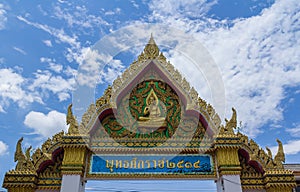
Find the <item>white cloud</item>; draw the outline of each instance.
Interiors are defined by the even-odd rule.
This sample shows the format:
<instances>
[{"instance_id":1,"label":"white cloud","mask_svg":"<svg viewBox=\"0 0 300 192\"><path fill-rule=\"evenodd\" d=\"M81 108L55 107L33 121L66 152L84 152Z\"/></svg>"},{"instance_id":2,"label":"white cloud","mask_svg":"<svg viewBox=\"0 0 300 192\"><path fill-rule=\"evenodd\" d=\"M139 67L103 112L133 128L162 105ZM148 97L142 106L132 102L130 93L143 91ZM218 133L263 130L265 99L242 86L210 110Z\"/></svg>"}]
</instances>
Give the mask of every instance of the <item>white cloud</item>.
<instances>
[{"instance_id":1,"label":"white cloud","mask_svg":"<svg viewBox=\"0 0 300 192\"><path fill-rule=\"evenodd\" d=\"M63 66L59 64L54 63L56 62L55 59L48 58L44 57L41 57L40 60L42 63L48 63L49 65L49 69L57 73L59 73L63 70Z\"/></svg>"},{"instance_id":2,"label":"white cloud","mask_svg":"<svg viewBox=\"0 0 300 192\"><path fill-rule=\"evenodd\" d=\"M75 27L78 29L77 30L82 28L85 29L87 28L92 29L95 27L100 26L105 26L109 25L102 17L93 15L88 13L88 9L84 6L76 6L76 8L71 11L67 8L63 9L57 5L55 8L54 6L54 16L58 19L66 21L69 27Z\"/></svg>"},{"instance_id":3,"label":"white cloud","mask_svg":"<svg viewBox=\"0 0 300 192\"><path fill-rule=\"evenodd\" d=\"M70 93L73 89L75 82L73 75L69 78L64 78L61 76L56 76L48 71L42 71L38 70L35 74L35 78L24 78L21 74L10 68L6 69L0 69L0 112L5 112L5 108L9 106L12 103L16 103L20 107L24 108L29 104L34 102L43 103L43 99L49 96L49 92L51 92L58 97L59 101L63 101L70 98ZM60 66L56 65L49 66L53 69L51 70L61 71ZM62 73L70 73L70 69L68 68ZM71 74L65 74L68 76Z\"/></svg>"},{"instance_id":4,"label":"white cloud","mask_svg":"<svg viewBox=\"0 0 300 192\"><path fill-rule=\"evenodd\" d=\"M40 62L45 63L43 62L50 63L52 62L52 59L51 58L41 57L40 60Z\"/></svg>"},{"instance_id":5,"label":"white cloud","mask_svg":"<svg viewBox=\"0 0 300 192\"><path fill-rule=\"evenodd\" d=\"M300 137L300 123L298 124L296 124L293 128L287 129L286 130L287 132L291 134L292 137Z\"/></svg>"},{"instance_id":6,"label":"white cloud","mask_svg":"<svg viewBox=\"0 0 300 192\"><path fill-rule=\"evenodd\" d=\"M107 16L110 15L114 15L116 13L113 11L109 11L105 12L106 17Z\"/></svg>"},{"instance_id":7,"label":"white cloud","mask_svg":"<svg viewBox=\"0 0 300 192\"><path fill-rule=\"evenodd\" d=\"M68 1L66 0L58 0L59 3L66 3Z\"/></svg>"},{"instance_id":8,"label":"white cloud","mask_svg":"<svg viewBox=\"0 0 300 192\"><path fill-rule=\"evenodd\" d=\"M0 30L1 30L5 29L5 25L7 21L7 18L6 13L7 13L5 9L3 4L0 4Z\"/></svg>"},{"instance_id":9,"label":"white cloud","mask_svg":"<svg viewBox=\"0 0 300 192\"><path fill-rule=\"evenodd\" d=\"M68 76L76 76L77 72L77 70L72 68L69 66L68 65L64 71L64 75L65 74Z\"/></svg>"},{"instance_id":10,"label":"white cloud","mask_svg":"<svg viewBox=\"0 0 300 192\"><path fill-rule=\"evenodd\" d=\"M209 11L211 7L217 3L217 0L191 0L187 1L183 0L175 0L177 1L171 0L154 0L150 3L149 7L153 10L153 15L157 17L161 17L170 16L176 18L187 17L191 17L194 19L203 17L203 15Z\"/></svg>"},{"instance_id":11,"label":"white cloud","mask_svg":"<svg viewBox=\"0 0 300 192\"><path fill-rule=\"evenodd\" d=\"M42 103L42 99L36 94L31 92L26 92L23 87L26 83L26 79L24 78L19 74L15 72L11 69L0 69L0 111L4 113L4 108L9 105L10 101L15 102L21 107L25 107L27 103L31 103L35 101Z\"/></svg>"},{"instance_id":12,"label":"white cloud","mask_svg":"<svg viewBox=\"0 0 300 192\"><path fill-rule=\"evenodd\" d=\"M78 37L74 34L71 36L66 34L63 29L57 29L40 23L32 22L25 18L21 16L16 17L21 21L38 29L40 29L48 33L58 39L58 41L70 45L70 47L66 47L65 57L70 63L75 60L77 62L79 56L80 58L83 51L84 52L86 48L81 47L81 43L78 41ZM69 25L72 27L75 25L77 31L80 27L89 28L94 28L94 27L107 24L99 17L92 15L87 15L87 9L83 6L84 7L77 6L75 12L69 13L67 11L63 10L59 7L55 7L55 14L58 19L62 19L67 20ZM46 40L43 42L47 45L52 45L50 40L50 42Z\"/></svg>"},{"instance_id":13,"label":"white cloud","mask_svg":"<svg viewBox=\"0 0 300 192\"><path fill-rule=\"evenodd\" d=\"M0 141L0 156L4 155L8 153L8 145L6 144L2 141Z\"/></svg>"},{"instance_id":14,"label":"white cloud","mask_svg":"<svg viewBox=\"0 0 300 192\"><path fill-rule=\"evenodd\" d=\"M53 63L50 63L49 66L49 68L53 71L57 73L60 73L62 71L63 67L62 65Z\"/></svg>"},{"instance_id":15,"label":"white cloud","mask_svg":"<svg viewBox=\"0 0 300 192\"><path fill-rule=\"evenodd\" d=\"M139 9L139 4L138 4L133 0L129 1L131 2L133 6L137 9Z\"/></svg>"},{"instance_id":16,"label":"white cloud","mask_svg":"<svg viewBox=\"0 0 300 192\"><path fill-rule=\"evenodd\" d=\"M237 108L238 116L245 126L245 131L249 136L253 137L262 132L260 127L269 122L275 122L283 119L283 110L279 105L285 97L285 88L300 85L300 57L299 53L300 49L300 32L298 28L300 20L300 4L296 1L288 1L279 0L274 3L270 8L263 10L261 14L253 17L231 21L225 20L220 21L204 17L200 19L190 19L191 15L188 11L194 3L181 1L177 3L172 3L168 2L163 6L155 0L150 6L153 10L152 19L160 21L180 29L185 29L190 35L195 37L201 41L211 54L220 69L226 90L226 98L228 115L232 105ZM211 4L204 8L203 13L210 8ZM208 91L198 89L199 93ZM185 67L183 73L188 70L189 67ZM177 11L180 7L181 11Z\"/></svg>"},{"instance_id":17,"label":"white cloud","mask_svg":"<svg viewBox=\"0 0 300 192\"><path fill-rule=\"evenodd\" d=\"M80 43L77 40L77 36L73 35L74 36L70 36L65 33L63 29L57 29L50 27L50 26L37 23L36 23L29 21L25 18L21 16L17 16L17 20L18 19L23 22L29 25L33 26L46 32L55 37L61 42L66 43L72 46L72 48L78 48L80 47Z\"/></svg>"},{"instance_id":18,"label":"white cloud","mask_svg":"<svg viewBox=\"0 0 300 192\"><path fill-rule=\"evenodd\" d=\"M66 115L63 113L58 112L58 111L53 110L46 114L40 112L32 111L27 114L25 118L24 123L29 128L33 129L33 133L41 136L44 138L50 137L58 132L63 130L65 131L67 130L66 119Z\"/></svg>"},{"instance_id":19,"label":"white cloud","mask_svg":"<svg viewBox=\"0 0 300 192\"><path fill-rule=\"evenodd\" d=\"M41 96L43 93L47 93L49 91L53 93L58 95L59 101L63 101L69 98L70 98L70 91L73 90L74 84L75 86L75 81L73 77L69 78L64 78L61 76L56 76L46 70L42 71L38 70L34 75L35 75L35 79L32 80L32 84L28 87L29 90L34 91L40 92Z\"/></svg>"},{"instance_id":20,"label":"white cloud","mask_svg":"<svg viewBox=\"0 0 300 192\"><path fill-rule=\"evenodd\" d=\"M104 13L104 14L108 16L108 15L112 15L119 14L121 13L121 9L120 8L116 8L116 9L112 11L108 11Z\"/></svg>"},{"instance_id":21,"label":"white cloud","mask_svg":"<svg viewBox=\"0 0 300 192\"><path fill-rule=\"evenodd\" d=\"M64 101L70 98L70 93L66 92L60 92L59 91L58 96L59 101Z\"/></svg>"},{"instance_id":22,"label":"white cloud","mask_svg":"<svg viewBox=\"0 0 300 192\"><path fill-rule=\"evenodd\" d=\"M27 54L23 49L17 47L13 47L13 49L20 53L24 55L28 55Z\"/></svg>"},{"instance_id":23,"label":"white cloud","mask_svg":"<svg viewBox=\"0 0 300 192\"><path fill-rule=\"evenodd\" d=\"M53 46L51 40L44 40L43 42L46 46L51 47Z\"/></svg>"},{"instance_id":24,"label":"white cloud","mask_svg":"<svg viewBox=\"0 0 300 192\"><path fill-rule=\"evenodd\" d=\"M122 70L125 68L120 60L112 60L112 61L108 63L108 67L104 70L101 71L100 76L101 78L102 76L102 81L107 82L110 84L120 75Z\"/></svg>"},{"instance_id":25,"label":"white cloud","mask_svg":"<svg viewBox=\"0 0 300 192\"><path fill-rule=\"evenodd\" d=\"M1 113L5 113L5 112L4 108L0 105L0 111Z\"/></svg>"},{"instance_id":26,"label":"white cloud","mask_svg":"<svg viewBox=\"0 0 300 192\"><path fill-rule=\"evenodd\" d=\"M75 59L77 59L77 63L81 64L80 65L77 76L77 80L80 85L83 85L94 86L98 83L108 82L111 83L111 82L116 76L120 74L121 70L123 70L124 66L123 66L121 61L119 60L114 60L112 56L108 54L100 53L96 50L89 48L83 48L81 54Z\"/></svg>"}]
</instances>

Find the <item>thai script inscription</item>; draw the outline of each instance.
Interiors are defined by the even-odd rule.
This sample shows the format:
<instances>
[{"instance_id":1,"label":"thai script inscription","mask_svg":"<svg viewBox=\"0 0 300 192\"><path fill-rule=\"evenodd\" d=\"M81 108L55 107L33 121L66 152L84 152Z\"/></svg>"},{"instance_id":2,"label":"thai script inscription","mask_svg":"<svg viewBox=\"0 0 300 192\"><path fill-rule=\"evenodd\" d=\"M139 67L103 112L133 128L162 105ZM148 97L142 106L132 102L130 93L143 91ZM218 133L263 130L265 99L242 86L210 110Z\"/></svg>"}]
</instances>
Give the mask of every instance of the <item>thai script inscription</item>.
<instances>
[{"instance_id":1,"label":"thai script inscription","mask_svg":"<svg viewBox=\"0 0 300 192\"><path fill-rule=\"evenodd\" d=\"M186 155L168 156L150 155L152 156L140 155L122 155L118 156L110 155L93 155L91 161L90 172L94 174L101 173L99 174L107 173L142 173L146 174L165 173L171 174L174 173L191 173L208 174L212 173L212 161L211 156L207 155Z\"/></svg>"}]
</instances>

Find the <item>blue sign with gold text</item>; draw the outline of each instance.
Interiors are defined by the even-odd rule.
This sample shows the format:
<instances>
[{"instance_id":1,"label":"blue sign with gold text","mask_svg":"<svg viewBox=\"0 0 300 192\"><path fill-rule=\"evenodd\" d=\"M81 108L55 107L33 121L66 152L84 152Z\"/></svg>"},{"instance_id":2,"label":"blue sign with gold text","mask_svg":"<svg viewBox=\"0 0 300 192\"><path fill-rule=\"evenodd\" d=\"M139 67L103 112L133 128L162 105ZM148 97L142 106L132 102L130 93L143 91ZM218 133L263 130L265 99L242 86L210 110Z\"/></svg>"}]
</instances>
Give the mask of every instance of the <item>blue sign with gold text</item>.
<instances>
[{"instance_id":1,"label":"blue sign with gold text","mask_svg":"<svg viewBox=\"0 0 300 192\"><path fill-rule=\"evenodd\" d=\"M101 155L92 155L91 160L90 174L114 174L112 173L120 174L130 174L134 173L143 174L175 174L173 173L182 174L210 174L213 172L212 159L211 155L201 154L179 154L175 156L167 155L147 155L137 154L139 155L128 154L116 155L105 154Z\"/></svg>"}]
</instances>

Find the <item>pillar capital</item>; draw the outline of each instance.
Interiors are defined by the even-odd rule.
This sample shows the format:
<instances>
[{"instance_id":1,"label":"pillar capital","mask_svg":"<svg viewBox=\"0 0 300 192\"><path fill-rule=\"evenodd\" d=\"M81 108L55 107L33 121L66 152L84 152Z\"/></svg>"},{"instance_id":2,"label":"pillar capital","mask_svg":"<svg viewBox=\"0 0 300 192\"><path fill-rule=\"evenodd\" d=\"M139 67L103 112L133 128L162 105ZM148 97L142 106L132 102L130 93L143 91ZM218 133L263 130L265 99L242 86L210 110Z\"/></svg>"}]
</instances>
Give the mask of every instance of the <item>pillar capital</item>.
<instances>
[{"instance_id":1,"label":"pillar capital","mask_svg":"<svg viewBox=\"0 0 300 192\"><path fill-rule=\"evenodd\" d=\"M71 175L83 175L84 170L85 166L85 161L87 154L89 150L87 145L89 138L89 136L85 135L68 135L70 134L63 136L63 140L62 144L64 151L64 156L62 164L62 174Z\"/></svg>"},{"instance_id":2,"label":"pillar capital","mask_svg":"<svg viewBox=\"0 0 300 192\"><path fill-rule=\"evenodd\" d=\"M240 139L241 138L236 135L232 134L219 134L215 139L215 143L214 147L216 152L217 163L218 169L220 175L240 175L241 169L241 168L238 155L238 151L240 147Z\"/></svg>"}]
</instances>

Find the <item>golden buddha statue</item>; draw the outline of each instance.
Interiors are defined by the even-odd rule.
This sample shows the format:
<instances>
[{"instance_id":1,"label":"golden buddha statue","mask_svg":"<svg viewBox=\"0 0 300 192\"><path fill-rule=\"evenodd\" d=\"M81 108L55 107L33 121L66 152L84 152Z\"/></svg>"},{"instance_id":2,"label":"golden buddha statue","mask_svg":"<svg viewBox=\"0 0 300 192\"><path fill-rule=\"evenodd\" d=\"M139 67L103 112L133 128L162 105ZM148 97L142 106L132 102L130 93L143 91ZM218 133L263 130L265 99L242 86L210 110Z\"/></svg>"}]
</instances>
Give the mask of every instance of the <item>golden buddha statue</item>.
<instances>
[{"instance_id":1,"label":"golden buddha statue","mask_svg":"<svg viewBox=\"0 0 300 192\"><path fill-rule=\"evenodd\" d=\"M159 106L159 101L155 93L152 88L146 99L146 107L145 107L143 112L143 116L142 116L138 118L139 124L139 126L144 127L152 127L156 128L164 126L166 126L166 124L165 117L161 115L163 115Z\"/></svg>"}]
</instances>

